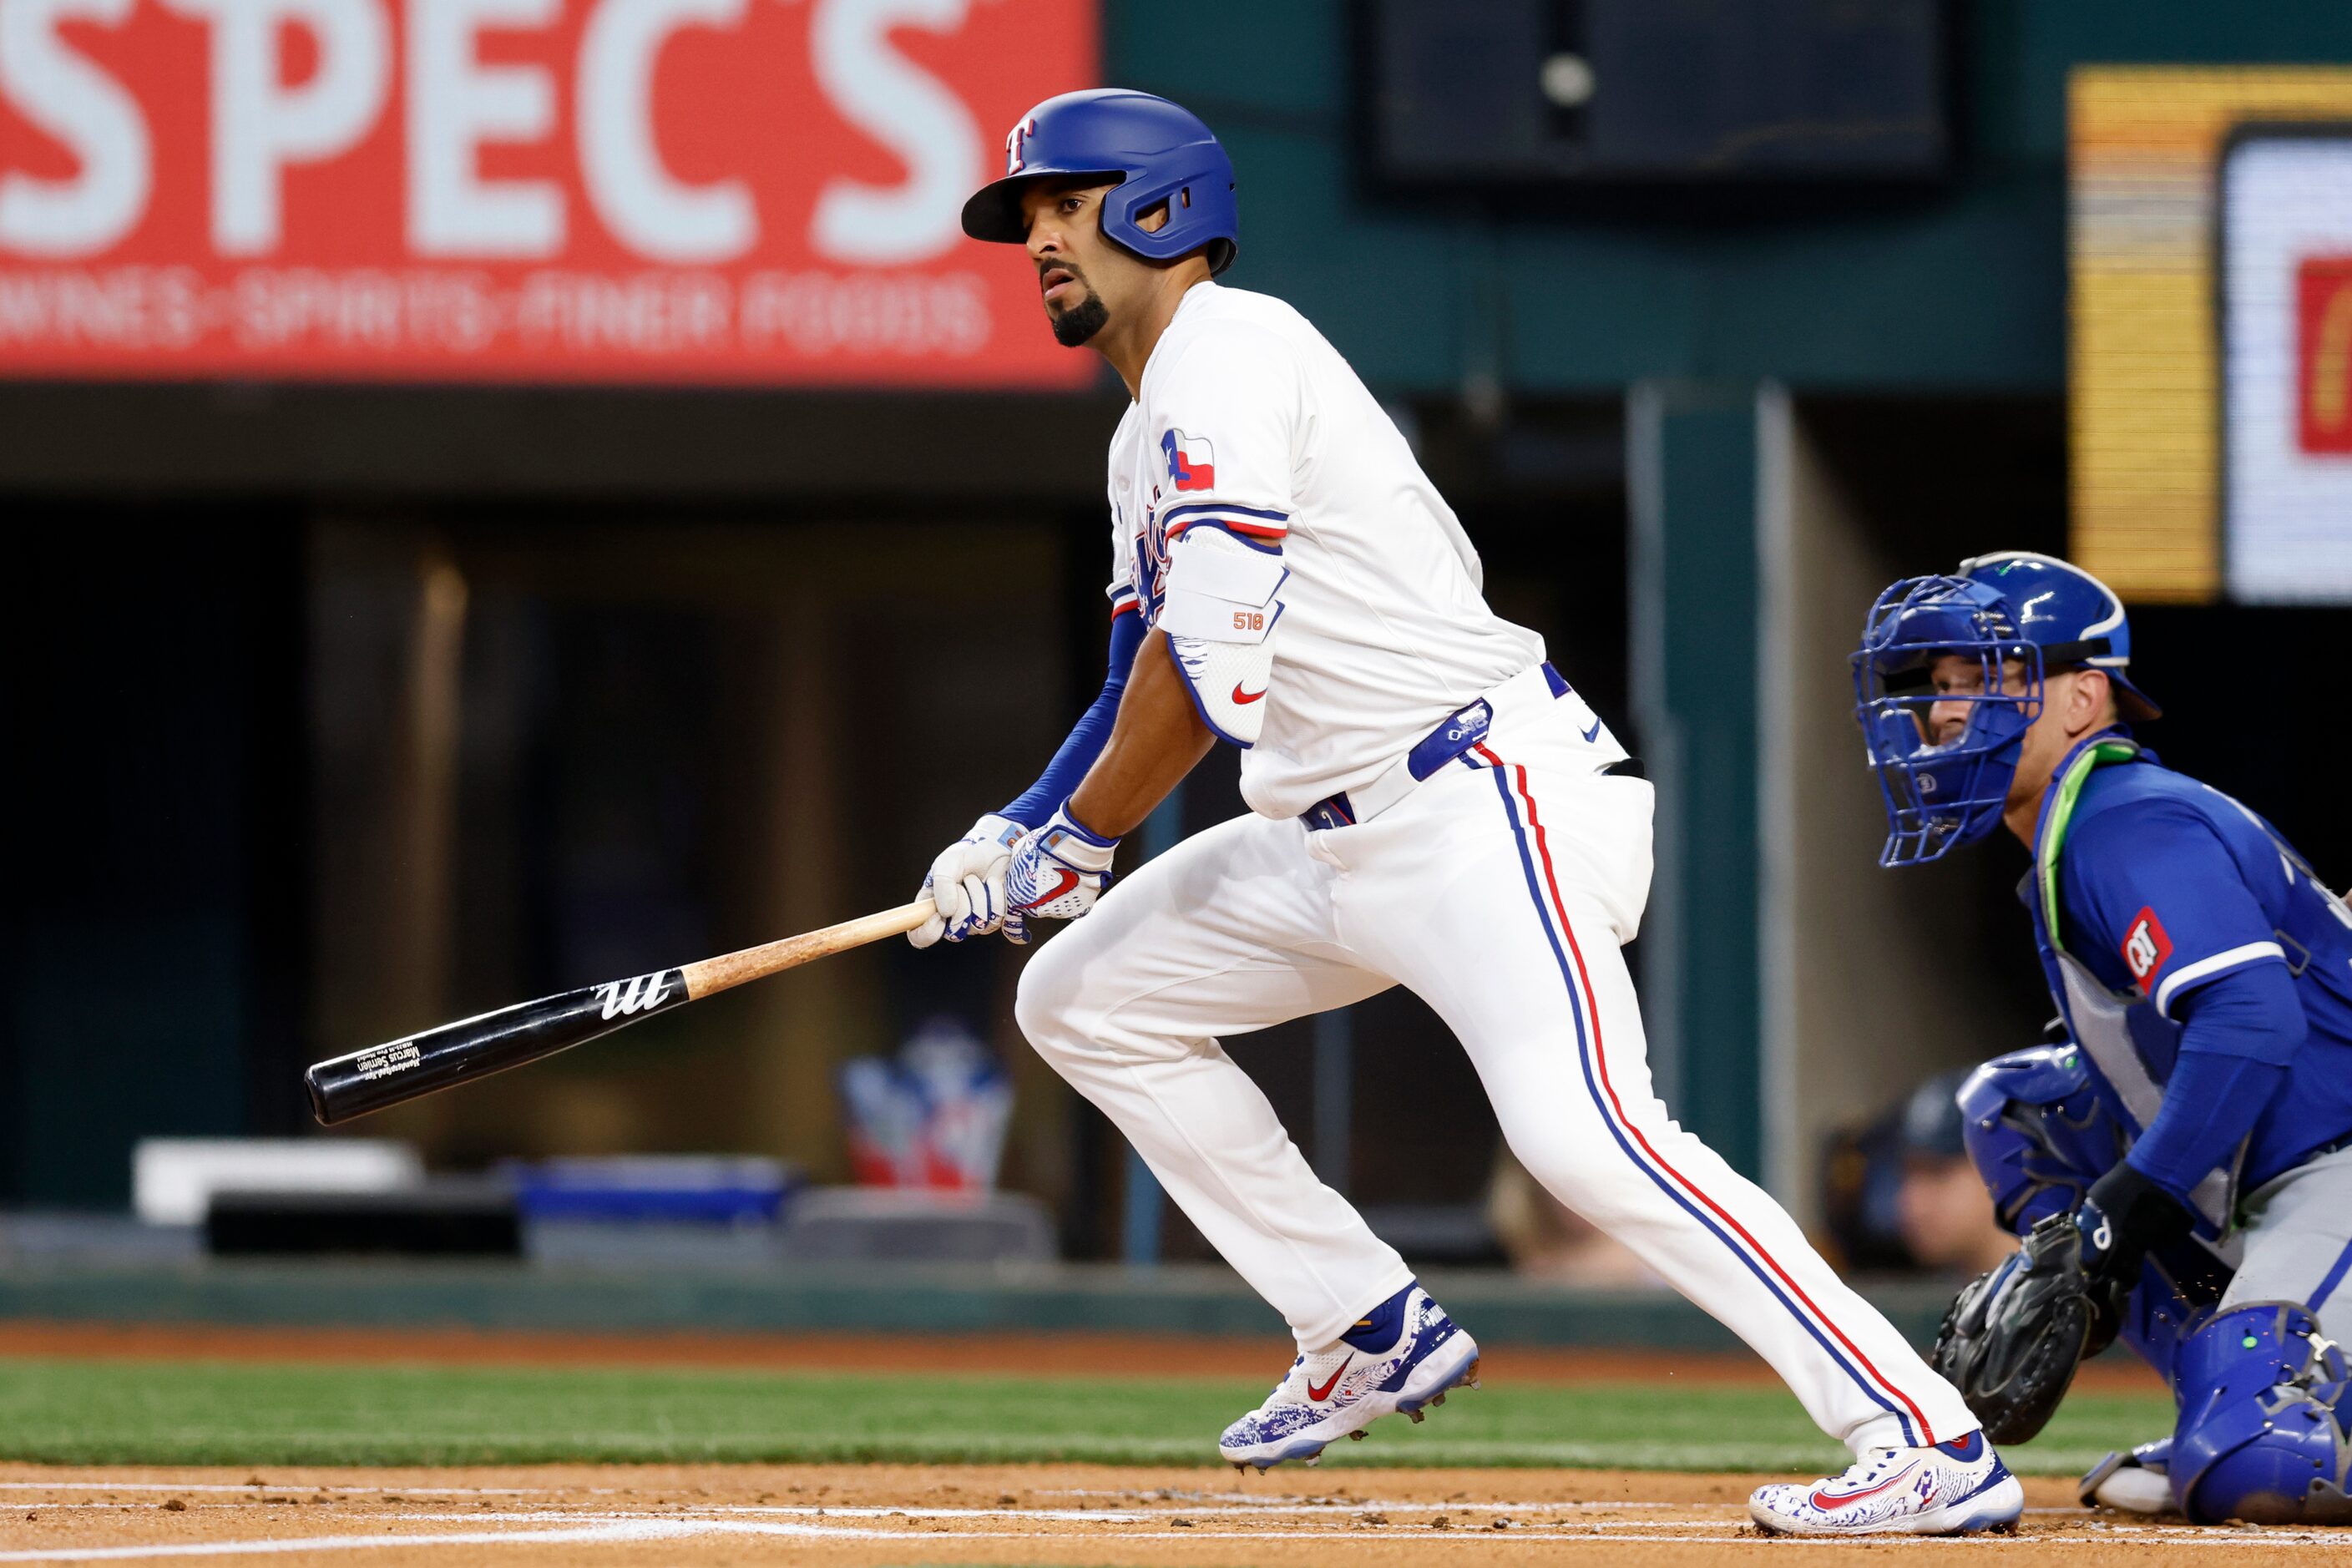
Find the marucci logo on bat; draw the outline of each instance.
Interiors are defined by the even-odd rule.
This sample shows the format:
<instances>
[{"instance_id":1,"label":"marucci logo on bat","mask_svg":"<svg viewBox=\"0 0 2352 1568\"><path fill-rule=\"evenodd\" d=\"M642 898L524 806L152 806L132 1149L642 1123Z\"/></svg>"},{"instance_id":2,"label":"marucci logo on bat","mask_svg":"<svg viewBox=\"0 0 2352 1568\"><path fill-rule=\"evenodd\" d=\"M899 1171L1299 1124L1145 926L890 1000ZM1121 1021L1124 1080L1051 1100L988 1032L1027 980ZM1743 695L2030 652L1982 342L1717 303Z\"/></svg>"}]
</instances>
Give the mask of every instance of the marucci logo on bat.
<instances>
[{"instance_id":1,"label":"marucci logo on bat","mask_svg":"<svg viewBox=\"0 0 2352 1568\"><path fill-rule=\"evenodd\" d=\"M602 1005L602 1017L608 1020L655 1009L669 995L669 983L676 971L667 970L623 982L605 983L593 988Z\"/></svg>"},{"instance_id":2,"label":"marucci logo on bat","mask_svg":"<svg viewBox=\"0 0 2352 1568\"><path fill-rule=\"evenodd\" d=\"M702 996L916 928L937 911L926 897L892 909L701 962L623 980L581 986L442 1025L431 1030L310 1066L303 1078L313 1115L329 1126L541 1059L657 1013L677 1009Z\"/></svg>"}]
</instances>

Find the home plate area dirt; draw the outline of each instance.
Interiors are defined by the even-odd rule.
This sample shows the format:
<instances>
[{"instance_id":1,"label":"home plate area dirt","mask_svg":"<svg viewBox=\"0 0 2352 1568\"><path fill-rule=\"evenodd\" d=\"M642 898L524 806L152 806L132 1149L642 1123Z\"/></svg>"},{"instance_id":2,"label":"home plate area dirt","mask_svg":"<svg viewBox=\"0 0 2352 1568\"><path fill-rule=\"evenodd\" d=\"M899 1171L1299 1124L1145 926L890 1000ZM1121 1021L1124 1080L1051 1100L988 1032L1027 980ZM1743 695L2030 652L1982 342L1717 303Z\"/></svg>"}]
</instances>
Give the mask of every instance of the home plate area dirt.
<instances>
[{"instance_id":1,"label":"home plate area dirt","mask_svg":"<svg viewBox=\"0 0 2352 1568\"><path fill-rule=\"evenodd\" d=\"M425 1469L97 1469L0 1466L0 1563L205 1560L311 1563L350 1559L372 1567L501 1565L937 1564L1241 1564L1641 1563L1792 1562L1895 1552L1909 1562L2006 1561L2105 1564L2352 1562L2352 1531L2195 1527L2081 1510L2063 1480L2028 1481L2029 1511L2018 1533L1958 1542L1891 1540L1823 1543L1763 1538L1748 1524L1743 1500L1758 1478L1595 1471L1398 1470L1349 1472L1326 1488L1313 1471L1255 1473L1086 1467L609 1466Z\"/></svg>"}]
</instances>

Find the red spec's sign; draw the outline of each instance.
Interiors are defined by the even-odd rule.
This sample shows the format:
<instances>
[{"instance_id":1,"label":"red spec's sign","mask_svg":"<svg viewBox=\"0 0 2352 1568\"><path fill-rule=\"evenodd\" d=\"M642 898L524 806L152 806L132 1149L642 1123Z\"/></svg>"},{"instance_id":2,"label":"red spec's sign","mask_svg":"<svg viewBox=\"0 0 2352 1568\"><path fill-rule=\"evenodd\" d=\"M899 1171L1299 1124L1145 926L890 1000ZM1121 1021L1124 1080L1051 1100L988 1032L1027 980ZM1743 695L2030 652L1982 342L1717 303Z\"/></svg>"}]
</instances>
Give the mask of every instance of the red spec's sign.
<instances>
[{"instance_id":1,"label":"red spec's sign","mask_svg":"<svg viewBox=\"0 0 2352 1568\"><path fill-rule=\"evenodd\" d=\"M1006 129L1037 100L1091 83L1096 52L1094 0L0 0L0 375L1072 386L1090 378L1090 357L1059 348L1045 329L1034 272L1014 248L965 240L957 221L964 197L1003 168Z\"/></svg>"},{"instance_id":2,"label":"red spec's sign","mask_svg":"<svg viewBox=\"0 0 2352 1568\"><path fill-rule=\"evenodd\" d=\"M2352 455L2352 255L2305 258L2297 269L2298 444L2307 454Z\"/></svg>"}]
</instances>

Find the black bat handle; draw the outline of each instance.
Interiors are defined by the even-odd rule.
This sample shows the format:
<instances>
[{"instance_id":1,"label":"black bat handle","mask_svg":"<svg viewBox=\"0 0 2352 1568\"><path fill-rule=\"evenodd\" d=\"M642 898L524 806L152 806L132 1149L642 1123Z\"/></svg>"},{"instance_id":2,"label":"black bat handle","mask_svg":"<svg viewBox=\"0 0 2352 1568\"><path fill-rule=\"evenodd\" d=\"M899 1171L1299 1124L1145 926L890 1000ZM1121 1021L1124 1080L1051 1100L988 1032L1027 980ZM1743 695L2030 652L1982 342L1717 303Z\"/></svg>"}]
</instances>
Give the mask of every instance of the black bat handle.
<instances>
[{"instance_id":1,"label":"black bat handle","mask_svg":"<svg viewBox=\"0 0 2352 1568\"><path fill-rule=\"evenodd\" d=\"M315 1064L303 1076L314 1115L321 1124L331 1125L556 1054L690 999L682 972L673 969L621 982L605 983L518 1005Z\"/></svg>"}]
</instances>

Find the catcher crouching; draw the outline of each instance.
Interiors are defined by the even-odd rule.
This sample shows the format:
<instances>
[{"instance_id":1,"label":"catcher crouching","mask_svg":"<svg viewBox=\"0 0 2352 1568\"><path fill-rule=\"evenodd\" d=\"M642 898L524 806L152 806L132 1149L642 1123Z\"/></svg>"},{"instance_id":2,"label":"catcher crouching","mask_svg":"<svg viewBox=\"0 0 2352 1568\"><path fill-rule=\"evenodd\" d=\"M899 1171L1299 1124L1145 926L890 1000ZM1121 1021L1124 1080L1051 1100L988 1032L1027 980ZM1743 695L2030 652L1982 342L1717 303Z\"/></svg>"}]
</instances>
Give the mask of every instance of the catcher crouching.
<instances>
[{"instance_id":1,"label":"catcher crouching","mask_svg":"<svg viewBox=\"0 0 2352 1568\"><path fill-rule=\"evenodd\" d=\"M2059 1405L2081 1360L2119 1339L2167 1380L2179 1412L2172 1433L2105 1459L2082 1479L2083 1500L2148 1514L2178 1510L2195 1522L2352 1523L2352 1369L2336 1342L2352 1325L2352 913L2273 826L2233 798L2162 766L2128 727L2159 711L2132 682L2124 606L2098 579L2054 557L2006 552L1891 586L1873 606L1853 667L1859 716L1891 821L1883 865L1919 864L2006 826L2033 855L2022 889L2058 1017L2057 1042L1986 1063L1959 1089L1968 1150L2022 1249L1958 1294L1930 1360L1958 1388L1996 1445L2030 1439Z\"/></svg>"}]
</instances>

